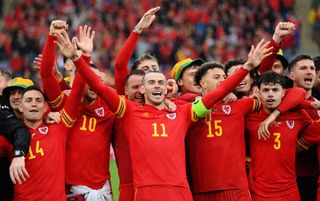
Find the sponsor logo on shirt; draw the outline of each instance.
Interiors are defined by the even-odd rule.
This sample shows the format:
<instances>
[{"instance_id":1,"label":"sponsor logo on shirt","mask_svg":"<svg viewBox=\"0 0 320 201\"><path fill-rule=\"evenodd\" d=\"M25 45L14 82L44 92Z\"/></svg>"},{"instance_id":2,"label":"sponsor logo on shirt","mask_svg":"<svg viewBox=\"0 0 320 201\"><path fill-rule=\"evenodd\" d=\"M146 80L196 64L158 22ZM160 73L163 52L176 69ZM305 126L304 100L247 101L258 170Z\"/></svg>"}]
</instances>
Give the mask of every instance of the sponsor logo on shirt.
<instances>
[{"instance_id":1,"label":"sponsor logo on shirt","mask_svg":"<svg viewBox=\"0 0 320 201\"><path fill-rule=\"evenodd\" d=\"M292 129L294 128L294 120L287 120L286 123L289 128Z\"/></svg>"},{"instance_id":2,"label":"sponsor logo on shirt","mask_svg":"<svg viewBox=\"0 0 320 201\"><path fill-rule=\"evenodd\" d=\"M170 114L166 114L167 118L172 119L170 120L174 120L176 117L176 113L168 113Z\"/></svg>"},{"instance_id":3,"label":"sponsor logo on shirt","mask_svg":"<svg viewBox=\"0 0 320 201\"><path fill-rule=\"evenodd\" d=\"M44 135L48 133L48 128L49 127L46 126L38 128L38 131L41 133L39 134L44 134Z\"/></svg>"},{"instance_id":4,"label":"sponsor logo on shirt","mask_svg":"<svg viewBox=\"0 0 320 201\"><path fill-rule=\"evenodd\" d=\"M96 114L100 117L104 117L104 108L102 107L95 109Z\"/></svg>"},{"instance_id":5,"label":"sponsor logo on shirt","mask_svg":"<svg viewBox=\"0 0 320 201\"><path fill-rule=\"evenodd\" d=\"M225 114L229 115L231 112L231 106L229 105L222 105L222 109Z\"/></svg>"}]
</instances>

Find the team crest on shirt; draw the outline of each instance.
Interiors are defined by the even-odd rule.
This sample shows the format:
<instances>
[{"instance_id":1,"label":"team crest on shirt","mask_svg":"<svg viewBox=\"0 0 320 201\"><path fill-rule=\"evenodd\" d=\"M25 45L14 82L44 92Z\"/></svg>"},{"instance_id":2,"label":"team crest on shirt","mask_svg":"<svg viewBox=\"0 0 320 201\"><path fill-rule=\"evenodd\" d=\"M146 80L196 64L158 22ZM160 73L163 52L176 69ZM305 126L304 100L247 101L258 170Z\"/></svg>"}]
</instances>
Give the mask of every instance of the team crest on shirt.
<instances>
[{"instance_id":1,"label":"team crest on shirt","mask_svg":"<svg viewBox=\"0 0 320 201\"><path fill-rule=\"evenodd\" d=\"M104 108L102 107L95 109L96 114L100 117L104 117Z\"/></svg>"},{"instance_id":2,"label":"team crest on shirt","mask_svg":"<svg viewBox=\"0 0 320 201\"><path fill-rule=\"evenodd\" d=\"M46 126L38 128L39 132L44 135L48 133L48 128L49 127Z\"/></svg>"},{"instance_id":3,"label":"team crest on shirt","mask_svg":"<svg viewBox=\"0 0 320 201\"><path fill-rule=\"evenodd\" d=\"M166 115L169 119L174 120L176 117L176 113L168 113L170 114L166 114Z\"/></svg>"},{"instance_id":4,"label":"team crest on shirt","mask_svg":"<svg viewBox=\"0 0 320 201\"><path fill-rule=\"evenodd\" d=\"M287 120L286 123L289 128L292 129L294 128L294 120Z\"/></svg>"},{"instance_id":5,"label":"team crest on shirt","mask_svg":"<svg viewBox=\"0 0 320 201\"><path fill-rule=\"evenodd\" d=\"M222 109L225 114L229 115L231 112L231 106L229 105L222 105Z\"/></svg>"}]
</instances>

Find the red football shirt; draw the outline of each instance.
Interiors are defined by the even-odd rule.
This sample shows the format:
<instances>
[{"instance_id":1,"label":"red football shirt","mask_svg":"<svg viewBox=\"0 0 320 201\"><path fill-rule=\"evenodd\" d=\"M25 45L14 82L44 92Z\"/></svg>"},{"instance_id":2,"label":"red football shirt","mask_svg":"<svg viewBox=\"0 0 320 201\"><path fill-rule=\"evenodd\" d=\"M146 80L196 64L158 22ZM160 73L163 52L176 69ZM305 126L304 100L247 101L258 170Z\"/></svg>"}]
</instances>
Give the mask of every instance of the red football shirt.
<instances>
[{"instance_id":1,"label":"red football shirt","mask_svg":"<svg viewBox=\"0 0 320 201\"><path fill-rule=\"evenodd\" d=\"M112 127L114 116L104 102L99 98L90 106L80 105L80 113L76 120L74 125L68 137L66 152L67 156L66 165L66 183L72 185L84 185L94 189L100 189L110 177L109 170L110 146Z\"/></svg>"},{"instance_id":2,"label":"red football shirt","mask_svg":"<svg viewBox=\"0 0 320 201\"><path fill-rule=\"evenodd\" d=\"M191 175L192 187L194 193L206 192L216 190L236 189L243 188L248 188L248 185L245 166L245 159L244 122L244 118L247 113L259 109L259 101L255 99L246 98L230 103L226 103L220 102L212 107L211 111L211 115L199 120L188 130L187 141L188 163Z\"/></svg>"},{"instance_id":3,"label":"red football shirt","mask_svg":"<svg viewBox=\"0 0 320 201\"><path fill-rule=\"evenodd\" d=\"M117 164L119 177L120 181L120 186L129 184L133 184L133 180L132 169L130 153L128 140L126 135L125 132L125 128L127 125L121 120L117 118L116 118L114 122L114 126L113 145L114 151Z\"/></svg>"},{"instance_id":4,"label":"red football shirt","mask_svg":"<svg viewBox=\"0 0 320 201\"><path fill-rule=\"evenodd\" d=\"M64 165L65 163L65 145L68 128L63 123L55 124L49 125L41 124L38 128L34 129L28 128L32 138L30 145L29 152L26 156L25 166L30 176L22 185L15 185L14 194L14 200L66 200L64 187L65 181Z\"/></svg>"},{"instance_id":5,"label":"red football shirt","mask_svg":"<svg viewBox=\"0 0 320 201\"><path fill-rule=\"evenodd\" d=\"M246 127L250 136L250 152L252 161L249 176L249 185L251 192L263 197L276 197L285 195L297 190L295 167L296 144L298 132L309 124L307 115L305 115L303 111L283 114L269 127L269 130L271 135L269 139L265 140L259 140L257 132L260 124L268 115L263 109L258 114L248 114L246 121Z\"/></svg>"},{"instance_id":6,"label":"red football shirt","mask_svg":"<svg viewBox=\"0 0 320 201\"><path fill-rule=\"evenodd\" d=\"M176 112L172 113L165 110L161 110L149 105L142 106L127 100L121 99L119 108L126 108L123 110L118 110L117 115L122 116L122 120L126 126L124 130L127 136L129 144L131 157L135 188L152 185L170 185L175 186L188 187L185 166L185 145L184 140L188 128L193 119L193 114L191 108L191 104L187 104L182 106L177 106Z\"/></svg>"}]
</instances>

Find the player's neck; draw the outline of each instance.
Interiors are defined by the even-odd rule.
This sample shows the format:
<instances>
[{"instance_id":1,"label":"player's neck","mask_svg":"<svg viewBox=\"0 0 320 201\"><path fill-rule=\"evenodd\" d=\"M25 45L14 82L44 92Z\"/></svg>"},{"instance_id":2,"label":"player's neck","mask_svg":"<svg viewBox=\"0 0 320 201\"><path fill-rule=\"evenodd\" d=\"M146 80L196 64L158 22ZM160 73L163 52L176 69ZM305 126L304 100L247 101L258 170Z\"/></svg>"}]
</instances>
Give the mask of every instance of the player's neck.
<instances>
[{"instance_id":1,"label":"player's neck","mask_svg":"<svg viewBox=\"0 0 320 201\"><path fill-rule=\"evenodd\" d=\"M87 106L91 106L97 99L91 99L85 97L85 95L82 99L82 103Z\"/></svg>"},{"instance_id":2,"label":"player's neck","mask_svg":"<svg viewBox=\"0 0 320 201\"><path fill-rule=\"evenodd\" d=\"M306 94L305 99L309 99L312 95L312 89L308 89L310 90L306 90Z\"/></svg>"},{"instance_id":3,"label":"player's neck","mask_svg":"<svg viewBox=\"0 0 320 201\"><path fill-rule=\"evenodd\" d=\"M271 114L274 110L271 110L265 107L263 107L263 109L267 114Z\"/></svg>"},{"instance_id":4,"label":"player's neck","mask_svg":"<svg viewBox=\"0 0 320 201\"><path fill-rule=\"evenodd\" d=\"M40 124L41 126L42 120L34 121L30 121L26 119L24 119L24 124L28 127L34 129L36 129Z\"/></svg>"},{"instance_id":5,"label":"player's neck","mask_svg":"<svg viewBox=\"0 0 320 201\"><path fill-rule=\"evenodd\" d=\"M167 108L166 103L165 105L164 100L162 103L158 104L156 104L152 102L146 100L145 104L147 104L152 106L160 110L165 109Z\"/></svg>"}]
</instances>

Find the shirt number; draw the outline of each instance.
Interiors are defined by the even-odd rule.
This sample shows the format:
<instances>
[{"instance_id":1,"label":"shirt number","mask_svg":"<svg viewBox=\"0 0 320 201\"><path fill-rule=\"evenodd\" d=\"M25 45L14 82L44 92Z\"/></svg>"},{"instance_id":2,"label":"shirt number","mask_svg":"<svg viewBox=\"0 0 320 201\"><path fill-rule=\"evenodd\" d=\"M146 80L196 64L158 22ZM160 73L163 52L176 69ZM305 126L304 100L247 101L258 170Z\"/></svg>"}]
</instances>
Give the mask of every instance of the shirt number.
<instances>
[{"instance_id":1,"label":"shirt number","mask_svg":"<svg viewBox=\"0 0 320 201\"><path fill-rule=\"evenodd\" d=\"M88 117L86 115L82 115L83 119L83 122L81 128L79 129L85 131L89 130L90 132L94 132L96 128L97 121L95 117L90 117L88 121Z\"/></svg>"},{"instance_id":2,"label":"shirt number","mask_svg":"<svg viewBox=\"0 0 320 201\"><path fill-rule=\"evenodd\" d=\"M159 124L161 128L162 133L160 134L159 135L158 128L158 124L156 123L154 123L152 124L153 128L153 132L152 137L168 137L167 132L166 134L166 129L165 124Z\"/></svg>"},{"instance_id":3,"label":"shirt number","mask_svg":"<svg viewBox=\"0 0 320 201\"><path fill-rule=\"evenodd\" d=\"M273 134L275 137L274 144L275 142L274 147L274 149L279 150L281 147L281 143L280 138L281 134L279 133L275 133Z\"/></svg>"},{"instance_id":4,"label":"shirt number","mask_svg":"<svg viewBox=\"0 0 320 201\"><path fill-rule=\"evenodd\" d=\"M40 146L40 141L36 141L36 146L35 153L32 151L31 145L29 148L29 160L35 159L36 157L36 155L34 154L38 154L37 153L41 155L42 156L44 156L44 152L42 148Z\"/></svg>"},{"instance_id":5,"label":"shirt number","mask_svg":"<svg viewBox=\"0 0 320 201\"><path fill-rule=\"evenodd\" d=\"M214 130L215 130L213 134L212 129L212 123L211 121L207 121L206 123L208 126L208 132L207 137L210 138L216 136L222 136L222 131L221 120L215 120L213 121L214 125Z\"/></svg>"}]
</instances>

